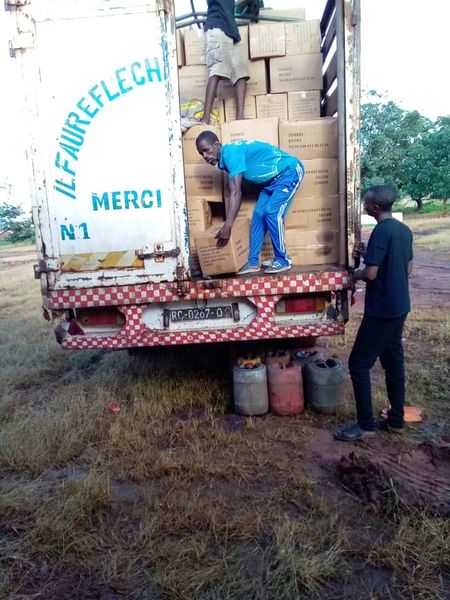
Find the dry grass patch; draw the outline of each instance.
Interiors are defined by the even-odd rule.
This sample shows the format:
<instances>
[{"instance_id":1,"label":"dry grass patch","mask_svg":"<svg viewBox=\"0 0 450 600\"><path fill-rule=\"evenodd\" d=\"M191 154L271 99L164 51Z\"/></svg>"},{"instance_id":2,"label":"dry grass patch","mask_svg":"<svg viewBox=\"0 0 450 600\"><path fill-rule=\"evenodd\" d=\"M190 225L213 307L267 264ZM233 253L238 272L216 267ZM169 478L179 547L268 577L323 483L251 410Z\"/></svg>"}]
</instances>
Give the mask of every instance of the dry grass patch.
<instances>
[{"instance_id":1,"label":"dry grass patch","mask_svg":"<svg viewBox=\"0 0 450 600\"><path fill-rule=\"evenodd\" d=\"M436 600L446 598L450 576L450 524L448 519L431 517L425 513L411 513L403 515L390 541L376 544L370 553L368 558L373 565L388 567L393 570L396 586L401 596L421 600Z\"/></svg>"},{"instance_id":2,"label":"dry grass patch","mask_svg":"<svg viewBox=\"0 0 450 600\"><path fill-rule=\"evenodd\" d=\"M324 417L307 412L298 418L228 418L231 394L226 346L158 349L132 356L125 352L62 352L55 342L47 324L41 321L38 283L31 280L30 265L8 266L8 277L2 279L0 294L0 481L0 596L8 599L73 600L114 597L118 600L178 599L209 600L290 600L296 598L400 598L438 599L448 580L448 532L444 521L422 514L405 514L396 506L384 507L385 514L365 509L355 499L337 488L317 461L312 471L303 467L309 440L317 428L331 428L339 421L354 417L350 383L347 392L349 403L340 417ZM449 320L437 310L411 314L405 329L409 403L425 407L428 421L415 432L423 437L432 425L439 434L449 430L445 420L447 404ZM326 340L330 348L345 363L358 323L351 320L345 339ZM374 372L374 396L377 409L386 404L382 369ZM366 568L394 574L394 584L365 581ZM119 403L121 411L114 415L106 409L109 402Z\"/></svg>"}]
</instances>

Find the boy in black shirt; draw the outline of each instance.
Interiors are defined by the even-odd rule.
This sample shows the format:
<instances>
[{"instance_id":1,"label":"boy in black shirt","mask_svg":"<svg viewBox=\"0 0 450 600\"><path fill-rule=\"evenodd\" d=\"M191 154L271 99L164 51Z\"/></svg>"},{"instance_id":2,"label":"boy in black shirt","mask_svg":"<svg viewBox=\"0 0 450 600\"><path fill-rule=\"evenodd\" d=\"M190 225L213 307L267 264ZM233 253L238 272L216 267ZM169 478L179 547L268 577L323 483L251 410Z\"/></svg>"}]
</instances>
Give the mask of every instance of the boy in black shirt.
<instances>
[{"instance_id":1,"label":"boy in black shirt","mask_svg":"<svg viewBox=\"0 0 450 600\"><path fill-rule=\"evenodd\" d=\"M236 119L243 119L247 80L249 79L249 68L238 28L234 17L235 4L234 0L207 0L208 10L204 29L206 38L206 59L209 75L206 91L204 108L203 123L209 124L212 106L216 96L219 79L229 79L234 87L236 107Z\"/></svg>"},{"instance_id":2,"label":"boy in black shirt","mask_svg":"<svg viewBox=\"0 0 450 600\"><path fill-rule=\"evenodd\" d=\"M345 441L359 440L374 434L375 425L372 407L370 377L370 370L378 357L385 372L386 386L390 407L387 420L380 423L379 427L389 431L400 431L404 426L404 410L405 382L402 338L403 326L410 308L408 277L412 271L413 252L412 247L412 233L408 227L392 217L391 209L395 199L395 192L390 186L375 186L368 191L365 198L365 208L368 215L375 217L377 224L370 237L366 253L362 247L360 251L364 258L365 268L354 272L354 279L367 282L366 289L364 315L349 360L349 367L356 401L357 423L343 428L334 434L335 439Z\"/></svg>"}]
</instances>

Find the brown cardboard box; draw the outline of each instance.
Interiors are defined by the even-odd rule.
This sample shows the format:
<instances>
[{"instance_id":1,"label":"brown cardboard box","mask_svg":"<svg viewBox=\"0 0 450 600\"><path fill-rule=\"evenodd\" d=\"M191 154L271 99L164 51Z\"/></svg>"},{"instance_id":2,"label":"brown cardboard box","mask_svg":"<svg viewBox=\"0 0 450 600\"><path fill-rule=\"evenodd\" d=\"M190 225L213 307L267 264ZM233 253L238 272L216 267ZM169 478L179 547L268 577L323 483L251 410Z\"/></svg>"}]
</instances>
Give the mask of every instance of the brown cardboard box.
<instances>
[{"instance_id":1,"label":"brown cardboard box","mask_svg":"<svg viewBox=\"0 0 450 600\"><path fill-rule=\"evenodd\" d=\"M320 102L321 96L320 91L317 90L313 91L288 92L287 96L288 98L288 119L293 121L308 120L320 118Z\"/></svg>"},{"instance_id":2,"label":"brown cardboard box","mask_svg":"<svg viewBox=\"0 0 450 600\"><path fill-rule=\"evenodd\" d=\"M286 245L294 265L311 265L332 264L337 262L338 258L339 236L339 231L332 230L307 231L295 229L286 229Z\"/></svg>"},{"instance_id":3,"label":"brown cardboard box","mask_svg":"<svg viewBox=\"0 0 450 600\"><path fill-rule=\"evenodd\" d=\"M286 55L317 54L321 52L321 43L320 20L313 20L294 23L285 23L286 37Z\"/></svg>"},{"instance_id":4,"label":"brown cardboard box","mask_svg":"<svg viewBox=\"0 0 450 600\"><path fill-rule=\"evenodd\" d=\"M337 131L337 117L325 117L307 121L298 121L294 122L290 121L280 122L279 128L280 148L285 151L303 160L307 160L317 158L334 158L338 156Z\"/></svg>"},{"instance_id":5,"label":"brown cardboard box","mask_svg":"<svg viewBox=\"0 0 450 600\"><path fill-rule=\"evenodd\" d=\"M206 65L205 55L206 45L205 35L203 29L199 29L197 26L193 28L184 30L184 41L186 65Z\"/></svg>"},{"instance_id":6,"label":"brown cardboard box","mask_svg":"<svg viewBox=\"0 0 450 600\"><path fill-rule=\"evenodd\" d=\"M322 65L322 54L307 54L309 55L289 56L270 59L269 63L270 67L270 89L271 93L298 91L320 90L323 88Z\"/></svg>"},{"instance_id":7,"label":"brown cardboard box","mask_svg":"<svg viewBox=\"0 0 450 600\"><path fill-rule=\"evenodd\" d=\"M177 57L177 63L178 67L181 67L185 65L185 58L183 33L182 30L178 29L176 31L176 35Z\"/></svg>"},{"instance_id":8,"label":"brown cardboard box","mask_svg":"<svg viewBox=\"0 0 450 600\"><path fill-rule=\"evenodd\" d=\"M338 163L337 159L331 158L321 158L302 161L305 168L305 174L303 179L297 192L298 198L304 198L312 196L318 197L325 196L332 196L337 194L338 190Z\"/></svg>"},{"instance_id":9,"label":"brown cardboard box","mask_svg":"<svg viewBox=\"0 0 450 600\"><path fill-rule=\"evenodd\" d=\"M247 262L249 247L249 222L246 220L239 220L234 223L228 244L220 249L217 246L216 234L220 230L220 226L211 228L195 238L195 243L203 275L207 275L211 276L228 273L235 273Z\"/></svg>"},{"instance_id":10,"label":"brown cardboard box","mask_svg":"<svg viewBox=\"0 0 450 600\"><path fill-rule=\"evenodd\" d=\"M199 124L191 127L182 135L183 155L184 164L205 164L204 160L197 150L196 145L196 140L198 136L201 133L206 130L214 132L218 137L220 141L221 138L220 129L211 125Z\"/></svg>"},{"instance_id":11,"label":"brown cardboard box","mask_svg":"<svg viewBox=\"0 0 450 600\"><path fill-rule=\"evenodd\" d=\"M304 20L306 17L306 12L304 8L288 9L282 9L262 8L259 13L263 16L277 17L278 18L292 20Z\"/></svg>"},{"instance_id":12,"label":"brown cardboard box","mask_svg":"<svg viewBox=\"0 0 450 600\"><path fill-rule=\"evenodd\" d=\"M211 208L205 197L201 196L187 196L187 202L189 229L190 239L210 228L212 224L212 215Z\"/></svg>"},{"instance_id":13,"label":"brown cardboard box","mask_svg":"<svg viewBox=\"0 0 450 600\"><path fill-rule=\"evenodd\" d=\"M285 32L285 28L284 23L275 22L269 23L249 24L249 37L250 57L252 60L260 58L266 58L280 56L286 55Z\"/></svg>"},{"instance_id":14,"label":"brown cardboard box","mask_svg":"<svg viewBox=\"0 0 450 600\"><path fill-rule=\"evenodd\" d=\"M307 231L296 228L291 228L285 230L285 236L287 252L290 257L294 266L328 264L332 264L338 262L339 231L335 230L331 230ZM260 256L260 261L273 260L273 248L268 234L264 241L263 247Z\"/></svg>"},{"instance_id":15,"label":"brown cardboard box","mask_svg":"<svg viewBox=\"0 0 450 600\"><path fill-rule=\"evenodd\" d=\"M248 61L249 59L249 29L248 25L243 25L245 26L239 26L238 28L241 38L242 45L244 52L245 57Z\"/></svg>"},{"instance_id":16,"label":"brown cardboard box","mask_svg":"<svg viewBox=\"0 0 450 600\"><path fill-rule=\"evenodd\" d=\"M301 198L296 194L293 199L285 220L285 228L295 228L301 230L318 230L325 229L329 230L338 229L339 225L339 209L338 196L330 196Z\"/></svg>"},{"instance_id":17,"label":"brown cardboard box","mask_svg":"<svg viewBox=\"0 0 450 600\"><path fill-rule=\"evenodd\" d=\"M246 219L251 222L253 216L253 212L257 201L257 197L248 197L242 199L241 205L237 215L235 219ZM226 214L228 213L229 197L225 197L225 210Z\"/></svg>"},{"instance_id":18,"label":"brown cardboard box","mask_svg":"<svg viewBox=\"0 0 450 600\"><path fill-rule=\"evenodd\" d=\"M253 96L261 94L266 94L268 90L268 80L266 64L266 60L256 60L248 63L250 79L247 82L246 96ZM217 97L223 99L234 98L234 88L230 81L226 80L221 80L219 84L217 92Z\"/></svg>"},{"instance_id":19,"label":"brown cardboard box","mask_svg":"<svg viewBox=\"0 0 450 600\"><path fill-rule=\"evenodd\" d=\"M256 140L266 142L278 146L278 117L265 119L252 119L232 121L224 124L222 130L222 144L232 143L243 140Z\"/></svg>"},{"instance_id":20,"label":"brown cardboard box","mask_svg":"<svg viewBox=\"0 0 450 600\"><path fill-rule=\"evenodd\" d=\"M222 173L218 168L205 163L203 164L185 164L185 186L187 196L196 196L213 197L222 196Z\"/></svg>"},{"instance_id":21,"label":"brown cardboard box","mask_svg":"<svg viewBox=\"0 0 450 600\"><path fill-rule=\"evenodd\" d=\"M179 78L180 98L183 100L188 100L197 99L204 102L206 86L208 78L208 70L206 66L201 65L182 66L179 70Z\"/></svg>"},{"instance_id":22,"label":"brown cardboard box","mask_svg":"<svg viewBox=\"0 0 450 600\"><path fill-rule=\"evenodd\" d=\"M288 116L287 105L287 94L271 94L256 96L256 116L259 118L267 118L276 117L287 120Z\"/></svg>"},{"instance_id":23,"label":"brown cardboard box","mask_svg":"<svg viewBox=\"0 0 450 600\"><path fill-rule=\"evenodd\" d=\"M244 106L244 119L255 119L257 115L256 114L256 107L255 96L246 96ZM226 122L231 121L236 119L236 110L235 101L234 97L224 100L225 120Z\"/></svg>"}]
</instances>

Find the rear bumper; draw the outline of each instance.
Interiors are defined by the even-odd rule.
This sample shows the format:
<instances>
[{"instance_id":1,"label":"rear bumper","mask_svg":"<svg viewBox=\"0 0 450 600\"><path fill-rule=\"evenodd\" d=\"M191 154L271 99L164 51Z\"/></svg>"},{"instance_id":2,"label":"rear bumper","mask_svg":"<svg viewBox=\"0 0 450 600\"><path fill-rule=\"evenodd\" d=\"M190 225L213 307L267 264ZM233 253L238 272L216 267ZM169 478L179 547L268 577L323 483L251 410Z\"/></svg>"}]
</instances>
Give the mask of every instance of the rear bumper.
<instances>
[{"instance_id":1,"label":"rear bumper","mask_svg":"<svg viewBox=\"0 0 450 600\"><path fill-rule=\"evenodd\" d=\"M175 283L168 283L102 288L62 290L50 292L47 298L47 307L55 316L69 309L116 306L126 318L126 325L117 333L110 336L93 336L61 334L61 327L59 337L63 347L69 349L111 348L118 349L137 347L274 339L337 335L345 333L344 318L316 320L299 324L281 325L275 322L274 306L283 295L324 292L336 293L350 288L351 278L345 270L313 273L289 273L273 277L247 277L194 281L187 282L182 285ZM255 318L249 323L231 328L202 328L200 322L198 330L176 331L151 329L142 320L143 313L150 304L181 301L218 299L247 298L257 307Z\"/></svg>"}]
</instances>

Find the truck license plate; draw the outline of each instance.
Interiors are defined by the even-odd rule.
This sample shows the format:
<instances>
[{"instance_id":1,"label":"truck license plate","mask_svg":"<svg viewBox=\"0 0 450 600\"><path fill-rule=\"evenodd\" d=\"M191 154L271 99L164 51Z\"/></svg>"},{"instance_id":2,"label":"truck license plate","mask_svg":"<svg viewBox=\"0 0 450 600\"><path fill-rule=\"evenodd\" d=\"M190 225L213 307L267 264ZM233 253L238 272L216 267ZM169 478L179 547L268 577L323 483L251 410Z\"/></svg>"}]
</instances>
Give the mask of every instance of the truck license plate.
<instances>
[{"instance_id":1,"label":"truck license plate","mask_svg":"<svg viewBox=\"0 0 450 600\"><path fill-rule=\"evenodd\" d=\"M200 320L217 319L232 318L233 316L232 305L228 305L226 306L222 306L199 308L189 308L172 310L168 311L170 314L170 321L174 322L191 321Z\"/></svg>"}]
</instances>

